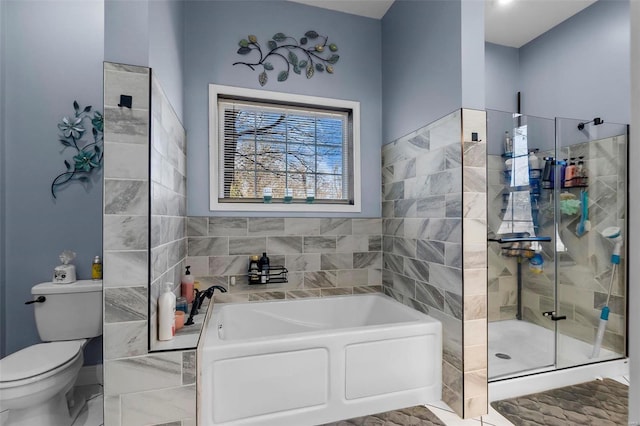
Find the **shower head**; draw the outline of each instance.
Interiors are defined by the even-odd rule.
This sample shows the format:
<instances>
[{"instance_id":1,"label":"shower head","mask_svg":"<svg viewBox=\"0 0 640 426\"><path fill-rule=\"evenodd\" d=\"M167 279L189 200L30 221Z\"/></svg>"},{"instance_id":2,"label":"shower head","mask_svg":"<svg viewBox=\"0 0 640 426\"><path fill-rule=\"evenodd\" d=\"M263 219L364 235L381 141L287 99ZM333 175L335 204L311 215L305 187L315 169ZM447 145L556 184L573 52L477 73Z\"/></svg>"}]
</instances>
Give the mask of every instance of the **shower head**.
<instances>
[{"instance_id":1,"label":"shower head","mask_svg":"<svg viewBox=\"0 0 640 426\"><path fill-rule=\"evenodd\" d=\"M614 243L614 247L611 258L611 262L615 264L620 264L620 257L623 240L620 227L612 226L604 229L601 233L604 237L610 240Z\"/></svg>"},{"instance_id":2,"label":"shower head","mask_svg":"<svg viewBox=\"0 0 640 426\"><path fill-rule=\"evenodd\" d=\"M604 123L604 122L600 117L596 117L592 120L587 122L580 122L577 127L578 127L579 130L583 130L585 125L588 124L592 123L595 125L599 125Z\"/></svg>"}]
</instances>

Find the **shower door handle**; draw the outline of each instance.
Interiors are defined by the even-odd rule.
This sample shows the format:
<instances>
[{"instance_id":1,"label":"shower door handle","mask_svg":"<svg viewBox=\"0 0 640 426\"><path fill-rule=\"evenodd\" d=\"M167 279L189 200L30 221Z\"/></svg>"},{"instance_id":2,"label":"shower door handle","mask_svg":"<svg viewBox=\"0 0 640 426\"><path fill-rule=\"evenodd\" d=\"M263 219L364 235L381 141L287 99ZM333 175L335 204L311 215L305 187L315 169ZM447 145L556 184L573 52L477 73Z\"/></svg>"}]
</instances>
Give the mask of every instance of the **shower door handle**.
<instances>
[{"instance_id":1,"label":"shower door handle","mask_svg":"<svg viewBox=\"0 0 640 426\"><path fill-rule=\"evenodd\" d=\"M547 312L543 312L543 316L548 317L550 317L551 320L556 321L560 320L564 320L567 318L566 315L557 316L555 311L545 311Z\"/></svg>"}]
</instances>

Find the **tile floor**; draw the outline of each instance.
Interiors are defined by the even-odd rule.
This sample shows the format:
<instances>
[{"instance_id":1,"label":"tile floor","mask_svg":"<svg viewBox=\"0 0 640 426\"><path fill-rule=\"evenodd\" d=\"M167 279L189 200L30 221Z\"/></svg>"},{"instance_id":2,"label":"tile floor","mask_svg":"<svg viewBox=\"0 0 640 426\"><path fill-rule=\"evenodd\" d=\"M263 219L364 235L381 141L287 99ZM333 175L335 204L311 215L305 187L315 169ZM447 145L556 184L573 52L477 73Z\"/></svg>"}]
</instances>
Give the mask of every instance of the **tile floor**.
<instances>
[{"instance_id":1,"label":"tile floor","mask_svg":"<svg viewBox=\"0 0 640 426\"><path fill-rule=\"evenodd\" d=\"M85 406L78 415L72 426L103 426L103 386L98 384L78 386L76 391L86 398L87 402Z\"/></svg>"},{"instance_id":2,"label":"tile floor","mask_svg":"<svg viewBox=\"0 0 640 426\"><path fill-rule=\"evenodd\" d=\"M448 426L513 426L513 424L501 415L489 405L489 414L478 418L463 420L458 417L444 402L440 401L439 402L426 405L434 414ZM79 391L83 392L87 399L87 405L81 412L72 426L103 426L103 398L101 385L88 385L79 387ZM614 378L614 379L624 384L629 385L629 378L625 376Z\"/></svg>"}]
</instances>

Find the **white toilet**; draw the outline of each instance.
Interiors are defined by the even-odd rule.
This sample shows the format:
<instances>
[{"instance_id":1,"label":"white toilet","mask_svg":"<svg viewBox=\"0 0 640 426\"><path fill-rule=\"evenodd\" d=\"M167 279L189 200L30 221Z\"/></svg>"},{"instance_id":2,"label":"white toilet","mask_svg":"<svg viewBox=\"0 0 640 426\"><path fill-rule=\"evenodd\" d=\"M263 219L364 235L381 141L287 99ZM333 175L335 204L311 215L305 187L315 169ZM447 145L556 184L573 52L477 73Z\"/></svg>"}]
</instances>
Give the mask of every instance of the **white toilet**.
<instances>
[{"instance_id":1,"label":"white toilet","mask_svg":"<svg viewBox=\"0 0 640 426\"><path fill-rule=\"evenodd\" d=\"M36 344L9 355L0 360L0 406L2 410L8 410L8 416L3 417L3 426L70 426L85 402L76 400L72 390L83 362L83 349L89 339L102 334L102 281L80 280L70 284L43 283L32 287L34 314L37 327L41 340L48 343Z\"/></svg>"}]
</instances>

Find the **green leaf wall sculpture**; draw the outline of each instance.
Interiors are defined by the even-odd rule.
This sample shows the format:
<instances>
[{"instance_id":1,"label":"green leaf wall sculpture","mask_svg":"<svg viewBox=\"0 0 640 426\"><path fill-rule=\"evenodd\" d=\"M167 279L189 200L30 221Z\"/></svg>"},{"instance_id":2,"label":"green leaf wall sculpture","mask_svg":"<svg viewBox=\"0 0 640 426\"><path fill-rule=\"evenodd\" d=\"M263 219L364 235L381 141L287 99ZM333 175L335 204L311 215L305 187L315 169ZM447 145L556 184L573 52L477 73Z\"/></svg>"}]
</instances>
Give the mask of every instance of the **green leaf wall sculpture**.
<instances>
[{"instance_id":1,"label":"green leaf wall sculpture","mask_svg":"<svg viewBox=\"0 0 640 426\"><path fill-rule=\"evenodd\" d=\"M71 164L68 160L64 160L66 171L58 175L51 184L51 195L56 198L56 189L61 185L74 180L82 182L87 182L92 171L100 167L103 159L102 143L103 139L103 116L98 110L91 115L92 106L87 106L81 109L78 103L73 101L74 115L69 117L63 117L62 121L58 124L58 128L62 134L59 137L59 142L64 146L63 150L69 148L75 150ZM91 138L87 140L83 139L86 130L85 123L87 119L91 124Z\"/></svg>"},{"instance_id":2,"label":"green leaf wall sculpture","mask_svg":"<svg viewBox=\"0 0 640 426\"><path fill-rule=\"evenodd\" d=\"M313 77L316 71L334 74L334 66L338 61L340 57L337 53L339 47L334 43L328 43L328 36L323 36L314 31L308 31L299 39L288 36L281 32L276 33L266 44L268 50L263 50L255 35L249 35L246 39L242 39L238 42L239 47L237 51L238 55L249 55L254 56L259 55L256 61L237 61L233 65L244 65L255 71L258 67L263 67L258 76L258 81L261 86L266 85L269 79L269 72L276 70L274 64L286 64L286 68L277 72L277 81L282 82L288 79L292 71L296 74L304 74L308 80Z\"/></svg>"}]
</instances>

